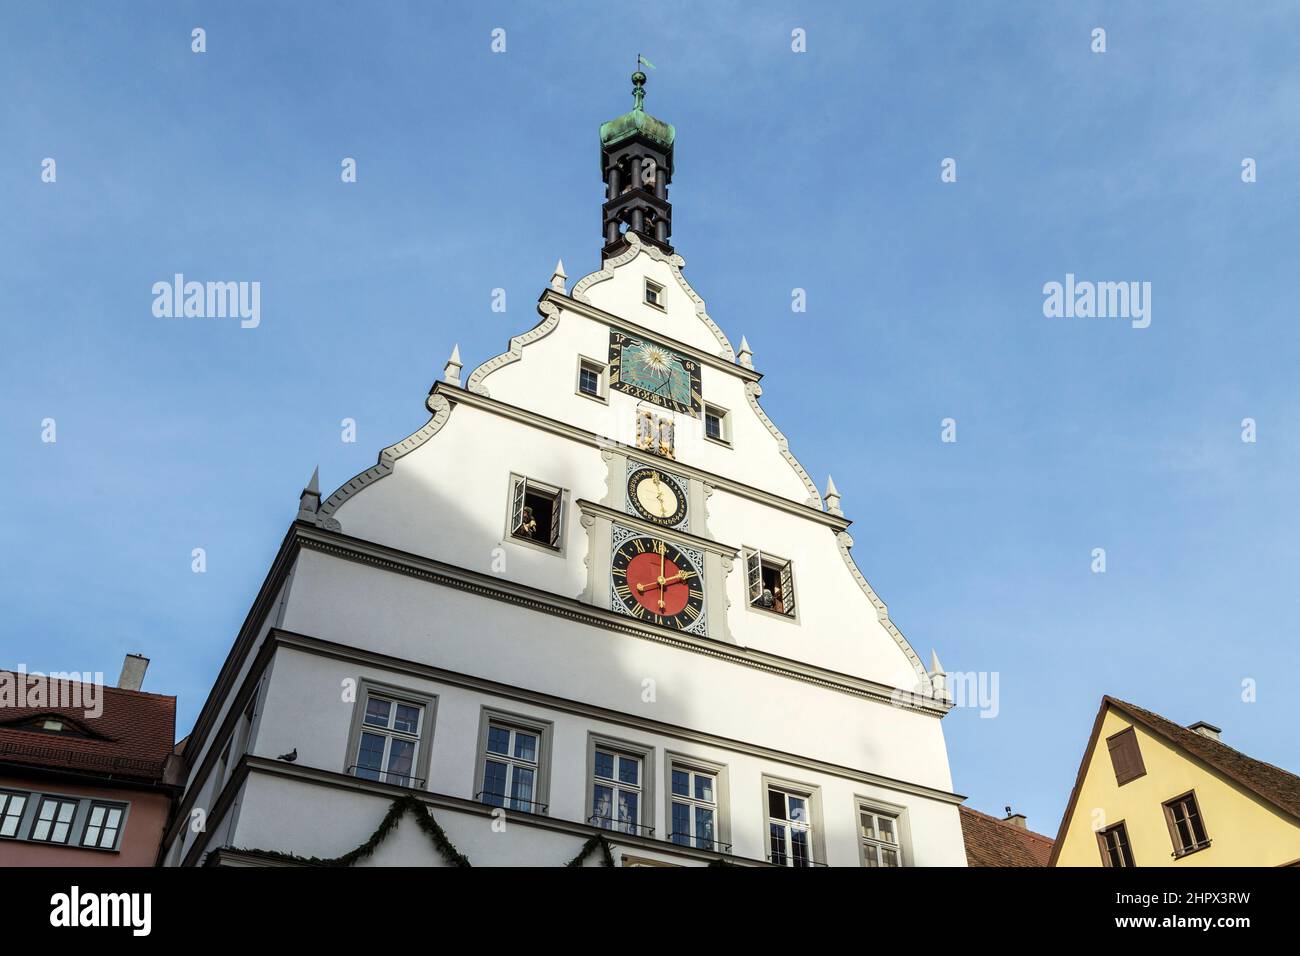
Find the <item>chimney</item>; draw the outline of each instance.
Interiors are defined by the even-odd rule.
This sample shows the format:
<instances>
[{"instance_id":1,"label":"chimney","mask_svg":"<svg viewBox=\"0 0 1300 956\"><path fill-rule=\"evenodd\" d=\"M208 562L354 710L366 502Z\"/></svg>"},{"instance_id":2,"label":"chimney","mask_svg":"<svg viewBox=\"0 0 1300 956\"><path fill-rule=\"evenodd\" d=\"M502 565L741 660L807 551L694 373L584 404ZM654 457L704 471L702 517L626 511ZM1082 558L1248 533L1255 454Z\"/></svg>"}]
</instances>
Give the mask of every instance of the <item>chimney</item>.
<instances>
[{"instance_id":1,"label":"chimney","mask_svg":"<svg viewBox=\"0 0 1300 956\"><path fill-rule=\"evenodd\" d=\"M1012 812L1012 806L1005 806L1006 816L1003 821L1015 826L1027 830L1027 819L1024 814Z\"/></svg>"},{"instance_id":2,"label":"chimney","mask_svg":"<svg viewBox=\"0 0 1300 956\"><path fill-rule=\"evenodd\" d=\"M1203 736L1215 741L1220 741L1221 728L1203 721L1199 721L1191 725L1188 729Z\"/></svg>"},{"instance_id":3,"label":"chimney","mask_svg":"<svg viewBox=\"0 0 1300 956\"><path fill-rule=\"evenodd\" d=\"M137 654L128 654L125 658L117 686L121 689L136 691L140 690L148 667L150 662L148 658Z\"/></svg>"}]
</instances>

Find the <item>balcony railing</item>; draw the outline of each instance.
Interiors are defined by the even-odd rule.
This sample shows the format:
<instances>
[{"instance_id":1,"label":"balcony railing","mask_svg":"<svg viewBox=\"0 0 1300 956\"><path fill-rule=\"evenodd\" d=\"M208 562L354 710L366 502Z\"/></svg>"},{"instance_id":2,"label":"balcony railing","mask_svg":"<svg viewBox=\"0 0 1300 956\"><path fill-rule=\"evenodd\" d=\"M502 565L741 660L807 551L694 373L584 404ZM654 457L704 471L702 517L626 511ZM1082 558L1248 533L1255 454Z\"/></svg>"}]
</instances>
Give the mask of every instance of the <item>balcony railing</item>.
<instances>
[{"instance_id":1,"label":"balcony railing","mask_svg":"<svg viewBox=\"0 0 1300 956\"><path fill-rule=\"evenodd\" d=\"M768 853L765 858L767 862L774 865L795 868L820 867L828 867L828 864L805 857L796 857L790 854L775 854Z\"/></svg>"},{"instance_id":2,"label":"balcony railing","mask_svg":"<svg viewBox=\"0 0 1300 956\"><path fill-rule=\"evenodd\" d=\"M424 789L425 779L408 774L402 774L390 771L383 771L359 765L352 765L347 768L346 773L357 778L386 783L401 787L415 789Z\"/></svg>"},{"instance_id":3,"label":"balcony railing","mask_svg":"<svg viewBox=\"0 0 1300 956\"><path fill-rule=\"evenodd\" d=\"M731 853L732 844L707 839L685 833L673 832L668 837L669 841L677 845L712 851L720 853Z\"/></svg>"},{"instance_id":4,"label":"balcony railing","mask_svg":"<svg viewBox=\"0 0 1300 956\"><path fill-rule=\"evenodd\" d=\"M608 816L592 815L585 821L590 825L613 831L654 838L655 828L609 817Z\"/></svg>"},{"instance_id":5,"label":"balcony railing","mask_svg":"<svg viewBox=\"0 0 1300 956\"><path fill-rule=\"evenodd\" d=\"M549 808L548 804L523 800L492 792L481 791L474 795L474 800L485 805L538 815L547 815Z\"/></svg>"}]
</instances>

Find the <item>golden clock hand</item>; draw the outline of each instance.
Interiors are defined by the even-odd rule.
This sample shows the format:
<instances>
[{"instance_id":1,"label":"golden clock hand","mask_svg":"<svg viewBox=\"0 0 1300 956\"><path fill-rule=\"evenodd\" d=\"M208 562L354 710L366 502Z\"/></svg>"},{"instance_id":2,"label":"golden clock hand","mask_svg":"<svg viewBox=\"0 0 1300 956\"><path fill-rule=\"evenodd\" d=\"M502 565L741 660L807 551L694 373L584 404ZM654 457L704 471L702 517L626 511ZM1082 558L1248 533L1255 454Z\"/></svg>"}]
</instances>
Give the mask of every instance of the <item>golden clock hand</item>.
<instances>
[{"instance_id":1,"label":"golden clock hand","mask_svg":"<svg viewBox=\"0 0 1300 956\"><path fill-rule=\"evenodd\" d=\"M665 608L665 601L663 595L663 585L665 581L664 575L666 560L666 547L662 541L659 544L659 551L661 559L661 565L658 580L660 587L658 606L661 613Z\"/></svg>"}]
</instances>

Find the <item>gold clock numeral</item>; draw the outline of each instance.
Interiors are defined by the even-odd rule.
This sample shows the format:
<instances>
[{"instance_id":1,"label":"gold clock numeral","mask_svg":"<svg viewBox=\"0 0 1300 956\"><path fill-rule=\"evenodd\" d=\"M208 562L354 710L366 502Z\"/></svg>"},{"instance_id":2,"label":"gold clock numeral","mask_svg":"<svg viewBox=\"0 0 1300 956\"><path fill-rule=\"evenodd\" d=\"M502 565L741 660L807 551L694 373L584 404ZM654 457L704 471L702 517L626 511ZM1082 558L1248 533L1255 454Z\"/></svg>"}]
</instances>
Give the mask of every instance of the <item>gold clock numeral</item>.
<instances>
[{"instance_id":1,"label":"gold clock numeral","mask_svg":"<svg viewBox=\"0 0 1300 956\"><path fill-rule=\"evenodd\" d=\"M688 604L684 609L684 613L690 622L693 623L698 619L700 613L697 607L692 604Z\"/></svg>"},{"instance_id":2,"label":"gold clock numeral","mask_svg":"<svg viewBox=\"0 0 1300 956\"><path fill-rule=\"evenodd\" d=\"M616 585L616 591L619 597L626 601L630 601L632 598L632 592L626 583Z\"/></svg>"}]
</instances>

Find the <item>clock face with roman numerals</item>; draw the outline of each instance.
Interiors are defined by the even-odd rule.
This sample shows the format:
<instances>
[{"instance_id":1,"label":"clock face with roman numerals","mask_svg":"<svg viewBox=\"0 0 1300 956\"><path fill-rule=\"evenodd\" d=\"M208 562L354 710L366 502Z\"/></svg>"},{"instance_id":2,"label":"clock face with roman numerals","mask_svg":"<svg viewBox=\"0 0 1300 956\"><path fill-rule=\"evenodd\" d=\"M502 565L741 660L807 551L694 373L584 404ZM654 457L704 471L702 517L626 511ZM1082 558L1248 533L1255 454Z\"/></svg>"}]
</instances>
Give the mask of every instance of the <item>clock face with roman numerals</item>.
<instances>
[{"instance_id":1,"label":"clock face with roman numerals","mask_svg":"<svg viewBox=\"0 0 1300 956\"><path fill-rule=\"evenodd\" d=\"M704 585L699 572L699 561L671 543L651 536L632 534L616 546L612 559L611 578L616 609L650 623L703 633Z\"/></svg>"}]
</instances>

